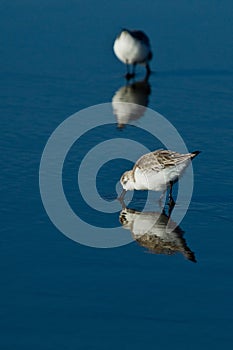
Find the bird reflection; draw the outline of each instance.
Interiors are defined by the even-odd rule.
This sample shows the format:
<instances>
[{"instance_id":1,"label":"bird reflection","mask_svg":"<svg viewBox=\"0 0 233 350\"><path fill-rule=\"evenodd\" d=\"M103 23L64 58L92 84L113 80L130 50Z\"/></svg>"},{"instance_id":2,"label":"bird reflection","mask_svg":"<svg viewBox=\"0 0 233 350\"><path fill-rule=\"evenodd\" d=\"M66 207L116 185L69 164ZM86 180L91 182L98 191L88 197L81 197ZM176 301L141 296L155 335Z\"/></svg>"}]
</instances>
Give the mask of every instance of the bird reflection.
<instances>
[{"instance_id":1,"label":"bird reflection","mask_svg":"<svg viewBox=\"0 0 233 350\"><path fill-rule=\"evenodd\" d=\"M184 232L175 222L170 219L169 215L166 214L164 209L162 212L142 212L123 207L119 219L123 227L131 231L133 237L138 244L148 249L150 253L172 255L177 253L181 253L187 259L193 262L197 262L194 254L187 245L185 239L183 238Z\"/></svg>"},{"instance_id":2,"label":"bird reflection","mask_svg":"<svg viewBox=\"0 0 233 350\"><path fill-rule=\"evenodd\" d=\"M130 84L125 85L118 90L112 98L112 102L113 112L116 117L118 125L118 128L124 128L125 125L133 121L137 120L143 116L145 112L149 102L149 96L151 92L151 87L146 76L142 81L136 81Z\"/></svg>"}]
</instances>

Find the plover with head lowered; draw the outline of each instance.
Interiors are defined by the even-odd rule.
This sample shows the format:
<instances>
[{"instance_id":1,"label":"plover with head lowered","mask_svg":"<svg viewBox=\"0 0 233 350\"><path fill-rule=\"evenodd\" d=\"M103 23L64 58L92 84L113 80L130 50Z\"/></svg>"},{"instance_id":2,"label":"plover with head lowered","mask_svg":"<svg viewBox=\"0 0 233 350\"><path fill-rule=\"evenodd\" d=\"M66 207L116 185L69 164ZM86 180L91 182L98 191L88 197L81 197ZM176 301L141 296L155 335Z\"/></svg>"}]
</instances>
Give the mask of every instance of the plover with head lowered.
<instances>
[{"instance_id":1,"label":"plover with head lowered","mask_svg":"<svg viewBox=\"0 0 233 350\"><path fill-rule=\"evenodd\" d=\"M132 170L125 172L121 177L120 182L123 188L123 191L119 199L123 200L126 191L131 190L147 190L160 191L165 192L170 185L170 196L172 199L172 187L175 182L180 178L192 159L196 157L201 151L196 151L191 153L183 154L169 150L157 150L146 154L139 158L135 164Z\"/></svg>"},{"instance_id":2,"label":"plover with head lowered","mask_svg":"<svg viewBox=\"0 0 233 350\"><path fill-rule=\"evenodd\" d=\"M133 30L123 29L116 39L114 43L113 49L118 59L127 65L127 71L126 78L129 79L133 78L135 75L135 68L137 64L141 64L146 66L147 76L149 76L150 72L149 62L152 58L152 53L149 39L147 35L143 31L137 30ZM129 65L133 65L133 69L132 73L129 72Z\"/></svg>"}]
</instances>

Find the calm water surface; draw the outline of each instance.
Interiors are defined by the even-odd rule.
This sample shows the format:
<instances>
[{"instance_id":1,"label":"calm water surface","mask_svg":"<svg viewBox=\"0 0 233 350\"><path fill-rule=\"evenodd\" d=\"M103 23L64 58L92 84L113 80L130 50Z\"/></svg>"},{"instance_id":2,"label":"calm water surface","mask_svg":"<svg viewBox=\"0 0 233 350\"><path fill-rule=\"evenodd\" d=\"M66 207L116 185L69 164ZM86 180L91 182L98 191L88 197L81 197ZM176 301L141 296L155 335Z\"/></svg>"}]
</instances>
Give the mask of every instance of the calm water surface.
<instances>
[{"instance_id":1,"label":"calm water surface","mask_svg":"<svg viewBox=\"0 0 233 350\"><path fill-rule=\"evenodd\" d=\"M233 279L232 243L232 138L233 90L232 1L147 1L143 4L137 0L111 2L62 0L9 2L1 0L0 5L1 55L1 144L2 164L1 173L2 225L0 254L1 258L0 341L2 349L140 349L145 348L172 349L228 349L232 343L233 312L232 307ZM181 255L147 254L148 250L135 242L117 249L94 249L71 241L54 227L43 208L38 187L38 172L41 155L48 138L55 128L70 115L86 107L105 102L111 102L113 97L125 83L123 76L125 68L112 54L113 38L121 27L141 28L149 34L154 51L150 82L149 106L163 115L176 127L190 150L200 149L203 153L194 160L195 187L190 208L180 225L188 246L195 254L197 264L190 262ZM74 173L67 170L64 182L70 201L75 203ZM111 115L112 135L129 136L133 127L127 126L120 132L116 127L116 119ZM106 179L104 196L115 195L113 183ZM141 80L144 69L139 68L136 80ZM71 170L75 156L71 154L69 161ZM137 121L137 125L143 127L143 117ZM115 177L115 170L108 167L111 176ZM101 132L95 139L101 138Z\"/></svg>"}]
</instances>

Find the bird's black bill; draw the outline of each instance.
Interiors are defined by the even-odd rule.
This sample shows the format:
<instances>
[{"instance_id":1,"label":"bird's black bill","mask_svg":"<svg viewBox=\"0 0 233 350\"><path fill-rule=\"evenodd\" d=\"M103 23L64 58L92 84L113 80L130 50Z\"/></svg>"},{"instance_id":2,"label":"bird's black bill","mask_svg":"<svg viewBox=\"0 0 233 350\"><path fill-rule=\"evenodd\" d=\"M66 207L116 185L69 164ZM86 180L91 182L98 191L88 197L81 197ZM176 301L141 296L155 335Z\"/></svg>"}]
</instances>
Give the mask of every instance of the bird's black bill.
<instances>
[{"instance_id":1,"label":"bird's black bill","mask_svg":"<svg viewBox=\"0 0 233 350\"><path fill-rule=\"evenodd\" d=\"M123 190L121 194L117 199L121 202L124 200L125 195L127 191L125 190Z\"/></svg>"}]
</instances>

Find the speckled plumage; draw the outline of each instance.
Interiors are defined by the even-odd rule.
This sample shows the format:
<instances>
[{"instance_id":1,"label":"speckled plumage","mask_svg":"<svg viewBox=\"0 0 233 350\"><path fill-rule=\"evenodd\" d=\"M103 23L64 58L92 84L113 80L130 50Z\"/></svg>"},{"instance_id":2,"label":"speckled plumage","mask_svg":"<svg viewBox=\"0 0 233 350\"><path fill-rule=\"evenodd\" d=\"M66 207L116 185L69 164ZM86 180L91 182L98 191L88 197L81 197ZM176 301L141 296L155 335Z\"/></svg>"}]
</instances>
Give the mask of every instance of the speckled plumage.
<instances>
[{"instance_id":1,"label":"speckled plumage","mask_svg":"<svg viewBox=\"0 0 233 350\"><path fill-rule=\"evenodd\" d=\"M166 190L169 184L176 182L183 173L186 168L189 164L192 159L200 153L199 150L191 153L183 154L168 150L157 150L144 155L135 163L135 164L132 170L125 172L122 176L120 181L125 191L130 190L147 190L162 191Z\"/></svg>"}]
</instances>

